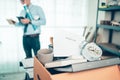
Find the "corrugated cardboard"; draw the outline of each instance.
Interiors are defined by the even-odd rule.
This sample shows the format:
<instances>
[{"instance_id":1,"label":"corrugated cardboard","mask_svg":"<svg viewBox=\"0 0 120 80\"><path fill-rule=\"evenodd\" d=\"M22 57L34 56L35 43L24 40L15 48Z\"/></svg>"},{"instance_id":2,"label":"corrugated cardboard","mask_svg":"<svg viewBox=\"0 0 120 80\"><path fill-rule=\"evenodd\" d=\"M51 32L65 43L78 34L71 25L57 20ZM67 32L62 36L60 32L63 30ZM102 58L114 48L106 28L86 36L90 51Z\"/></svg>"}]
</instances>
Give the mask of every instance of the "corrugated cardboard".
<instances>
[{"instance_id":1,"label":"corrugated cardboard","mask_svg":"<svg viewBox=\"0 0 120 80\"><path fill-rule=\"evenodd\" d=\"M119 72L120 70L120 64L119 66Z\"/></svg>"},{"instance_id":2,"label":"corrugated cardboard","mask_svg":"<svg viewBox=\"0 0 120 80\"><path fill-rule=\"evenodd\" d=\"M71 73L63 73L51 75L46 69L38 60L35 56L34 61L34 80L120 80L120 72L118 66L118 65L111 66L107 67L101 68L90 70L83 71Z\"/></svg>"}]
</instances>

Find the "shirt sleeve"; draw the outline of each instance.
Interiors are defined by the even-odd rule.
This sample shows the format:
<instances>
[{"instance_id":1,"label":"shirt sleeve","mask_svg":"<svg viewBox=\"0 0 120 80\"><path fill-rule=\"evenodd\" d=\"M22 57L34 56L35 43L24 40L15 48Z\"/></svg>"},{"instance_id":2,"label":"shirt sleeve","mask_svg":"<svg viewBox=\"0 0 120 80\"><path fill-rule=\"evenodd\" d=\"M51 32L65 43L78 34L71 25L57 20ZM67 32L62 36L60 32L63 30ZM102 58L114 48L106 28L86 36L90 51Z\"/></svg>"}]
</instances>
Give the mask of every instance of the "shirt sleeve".
<instances>
[{"instance_id":1,"label":"shirt sleeve","mask_svg":"<svg viewBox=\"0 0 120 80\"><path fill-rule=\"evenodd\" d=\"M19 27L20 26L24 26L24 24L22 24L22 23L18 21L18 22L15 23L15 26ZM23 16L24 18L25 14L24 10L21 11L19 16Z\"/></svg>"},{"instance_id":2,"label":"shirt sleeve","mask_svg":"<svg viewBox=\"0 0 120 80\"><path fill-rule=\"evenodd\" d=\"M31 23L35 25L45 25L46 24L46 20L44 12L41 7L38 7L36 10L38 11L39 19L37 20L32 20Z\"/></svg>"}]
</instances>

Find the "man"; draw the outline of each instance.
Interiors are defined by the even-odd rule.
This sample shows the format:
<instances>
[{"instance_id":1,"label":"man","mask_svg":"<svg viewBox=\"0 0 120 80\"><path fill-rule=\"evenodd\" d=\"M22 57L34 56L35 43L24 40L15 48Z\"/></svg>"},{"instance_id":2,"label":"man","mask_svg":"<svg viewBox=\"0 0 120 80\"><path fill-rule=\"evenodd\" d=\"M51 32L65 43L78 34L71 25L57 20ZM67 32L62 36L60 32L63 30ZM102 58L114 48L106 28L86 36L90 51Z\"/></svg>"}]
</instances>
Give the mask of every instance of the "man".
<instances>
[{"instance_id":1,"label":"man","mask_svg":"<svg viewBox=\"0 0 120 80\"><path fill-rule=\"evenodd\" d=\"M30 17L25 16L27 15L27 12L24 10L21 11L20 16L25 18L21 18L18 24L17 22L16 25L20 25L24 26L24 30L23 41L23 47L26 54L26 58L31 58L32 56L32 48L34 52L34 55L36 55L38 50L40 49L40 42L39 37L41 36L39 36L41 31L40 27L41 25L45 25L46 23L46 21L44 13L41 7L39 6L33 5L30 0L20 0L23 5L27 5L27 7L29 10L33 18L31 21ZM35 30L34 28L35 26Z\"/></svg>"}]
</instances>

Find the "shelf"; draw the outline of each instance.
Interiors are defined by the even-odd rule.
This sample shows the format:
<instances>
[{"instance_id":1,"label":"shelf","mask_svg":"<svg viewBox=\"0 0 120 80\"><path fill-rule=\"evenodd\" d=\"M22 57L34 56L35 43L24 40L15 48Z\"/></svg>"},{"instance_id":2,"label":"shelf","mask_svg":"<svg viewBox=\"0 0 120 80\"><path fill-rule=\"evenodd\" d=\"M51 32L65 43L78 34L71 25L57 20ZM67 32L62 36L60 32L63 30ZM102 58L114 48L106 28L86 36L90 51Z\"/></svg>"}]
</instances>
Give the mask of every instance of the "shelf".
<instances>
[{"instance_id":1,"label":"shelf","mask_svg":"<svg viewBox=\"0 0 120 80\"><path fill-rule=\"evenodd\" d=\"M107 51L118 56L120 56L120 46L114 45L116 44L104 43L99 43L98 45L103 49L101 50Z\"/></svg>"},{"instance_id":2,"label":"shelf","mask_svg":"<svg viewBox=\"0 0 120 80\"><path fill-rule=\"evenodd\" d=\"M97 23L96 28L96 34L97 34L99 28L102 28L110 30L108 31L109 35L108 39L108 43L101 43L97 44L102 48L103 51L109 54L110 52L110 54L120 56L120 46L118 45L112 44L113 33L115 29L115 31L120 31L120 26L115 26L104 24L106 25L102 24L98 24L99 18L100 15L98 14L100 14L99 11L103 11L107 12L105 13L110 12L110 17L109 15L110 21L114 20L116 16L116 12L119 11L120 11L120 6L112 6L106 7L102 8L104 7L99 7L99 3L101 3L99 1L101 0L98 0L97 14L96 19L96 25ZM96 40L96 35L95 37Z\"/></svg>"},{"instance_id":3,"label":"shelf","mask_svg":"<svg viewBox=\"0 0 120 80\"><path fill-rule=\"evenodd\" d=\"M99 8L100 11L120 11L120 6L110 6L112 7L104 8Z\"/></svg>"},{"instance_id":4,"label":"shelf","mask_svg":"<svg viewBox=\"0 0 120 80\"><path fill-rule=\"evenodd\" d=\"M120 26L116 26L106 25L99 25L98 23L97 27L100 28L110 29L120 31Z\"/></svg>"}]
</instances>

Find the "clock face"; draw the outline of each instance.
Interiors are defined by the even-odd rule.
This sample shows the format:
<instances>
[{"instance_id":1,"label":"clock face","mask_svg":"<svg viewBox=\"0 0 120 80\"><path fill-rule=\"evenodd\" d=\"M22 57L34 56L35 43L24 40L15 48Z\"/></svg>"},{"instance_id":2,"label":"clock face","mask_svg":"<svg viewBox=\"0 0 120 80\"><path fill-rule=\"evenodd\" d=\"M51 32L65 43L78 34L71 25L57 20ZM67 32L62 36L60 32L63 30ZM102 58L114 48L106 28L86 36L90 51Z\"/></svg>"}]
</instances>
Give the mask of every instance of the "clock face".
<instances>
[{"instance_id":1,"label":"clock face","mask_svg":"<svg viewBox=\"0 0 120 80\"><path fill-rule=\"evenodd\" d=\"M82 55L86 58L91 61L95 60L99 60L102 55L102 51L100 47L94 43L88 43L83 50Z\"/></svg>"},{"instance_id":2,"label":"clock face","mask_svg":"<svg viewBox=\"0 0 120 80\"><path fill-rule=\"evenodd\" d=\"M96 55L101 55L101 52L97 46L93 45L89 45L88 44L87 49L91 54Z\"/></svg>"}]
</instances>

